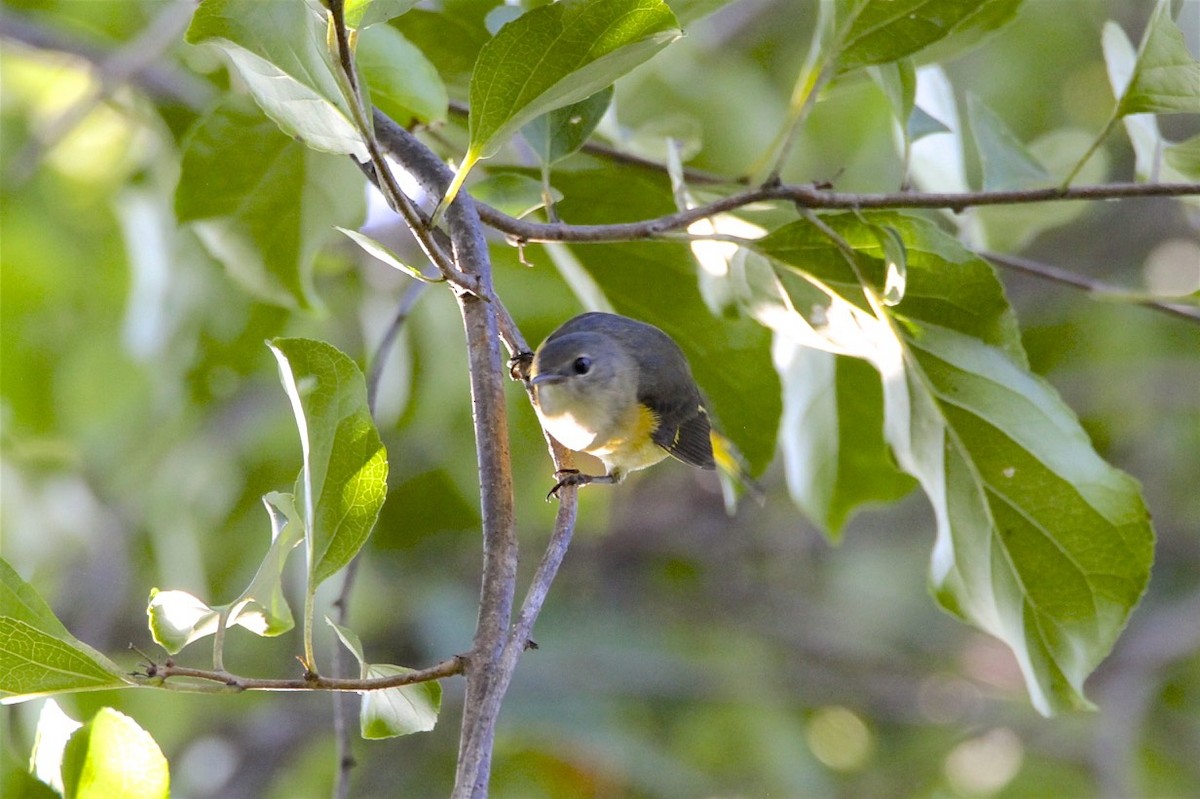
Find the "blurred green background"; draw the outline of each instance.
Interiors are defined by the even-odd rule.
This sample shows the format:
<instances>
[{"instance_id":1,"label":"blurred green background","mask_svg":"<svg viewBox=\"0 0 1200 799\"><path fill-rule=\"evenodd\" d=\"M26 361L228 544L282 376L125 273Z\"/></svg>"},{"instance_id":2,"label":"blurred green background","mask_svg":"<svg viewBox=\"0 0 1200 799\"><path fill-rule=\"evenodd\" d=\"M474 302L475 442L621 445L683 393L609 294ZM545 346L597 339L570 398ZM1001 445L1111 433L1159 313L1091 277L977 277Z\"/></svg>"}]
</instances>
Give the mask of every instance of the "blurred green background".
<instances>
[{"instance_id":1,"label":"blurred green background","mask_svg":"<svg viewBox=\"0 0 1200 799\"><path fill-rule=\"evenodd\" d=\"M778 463L764 477L770 499L727 518L715 477L669 462L615 488L584 491L577 535L504 705L492 787L496 797L879 797L1180 797L1200 795L1200 325L1003 272L1033 363L1079 414L1101 454L1142 481L1159 537L1152 586L1116 650L1087 686L1100 711L1043 719L1032 710L1009 651L940 612L924 588L933 518L922 496L860 513L833 547L790 504ZM251 577L270 536L259 496L292 485L301 457L292 417L264 339L283 334L325 339L366 364L408 280L344 242L321 252L315 270L321 311L297 312L255 300L170 216L183 136L226 78L212 54L169 39L134 84L100 85L90 55L121 48L163 17L167 2L5 2L0 60L0 420L3 556L42 593L76 636L135 669L129 644L151 650L144 609L150 587L185 589L219 603L235 596ZM370 659L422 667L471 647L480 557L476 471L460 319L447 291L425 290L387 359L377 416L391 461L389 500L359 568L349 615ZM617 119L630 133L661 124L694 135L694 166L729 175L745 170L775 134L803 56L815 3L749 0L728 4L616 88ZM128 691L60 699L77 719L108 703L149 729L171 761L174 797L327 797L335 765L330 696L252 695L220 698ZM944 67L956 87L982 97L1025 142L1101 129L1112 104L1098 42L1104 20L1116 19L1136 42L1152 5L1141 0L1028 0L1012 25ZM1134 291L1195 288L1200 277L1197 209L1176 200L1095 203L1033 238L1021 235L1043 205L984 222L1026 243L1021 253ZM884 96L865 79L833 85L805 128L784 178L794 181L834 180L839 190L893 191L902 179ZM433 733L355 745L354 797L447 795L452 781L462 683L450 679L440 725ZM582 308L540 247L526 250L531 269L499 238L494 245L498 291L532 343ZM523 572L530 572L548 535L554 507L542 502L553 467L522 391L509 389ZM232 632L225 661L235 672L275 677L297 672L298 634L264 640ZM3 708L3 793L37 795L25 771L39 702ZM1106 141L1100 181L1131 180L1134 155L1120 130ZM1185 1L1178 16L1195 54L1200 33L1200 2ZM1179 141L1200 129L1190 117L1163 120L1166 136ZM450 121L435 136L461 141L461 120ZM204 643L182 655L204 664Z\"/></svg>"}]
</instances>

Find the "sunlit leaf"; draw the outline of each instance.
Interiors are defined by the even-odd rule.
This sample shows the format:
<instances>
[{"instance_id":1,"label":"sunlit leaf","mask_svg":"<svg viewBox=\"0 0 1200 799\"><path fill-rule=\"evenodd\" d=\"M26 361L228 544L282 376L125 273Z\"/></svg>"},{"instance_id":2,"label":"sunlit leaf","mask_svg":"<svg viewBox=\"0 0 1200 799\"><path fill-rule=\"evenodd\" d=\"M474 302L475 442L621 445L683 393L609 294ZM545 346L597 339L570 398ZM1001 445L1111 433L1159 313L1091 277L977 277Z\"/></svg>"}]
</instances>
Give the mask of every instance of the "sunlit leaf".
<instances>
[{"instance_id":1,"label":"sunlit leaf","mask_svg":"<svg viewBox=\"0 0 1200 799\"><path fill-rule=\"evenodd\" d=\"M62 761L65 748L70 738L84 724L68 716L54 699L46 699L38 717L32 754L30 760L30 769L39 780L50 787L61 796L64 791L62 780Z\"/></svg>"},{"instance_id":2,"label":"sunlit leaf","mask_svg":"<svg viewBox=\"0 0 1200 799\"><path fill-rule=\"evenodd\" d=\"M363 696L360 717L361 736L366 739L382 739L431 730L435 727L440 709L442 689L438 681L429 681L382 690L366 692ZM412 669L386 664L367 664L363 677L377 678L409 673Z\"/></svg>"},{"instance_id":3,"label":"sunlit leaf","mask_svg":"<svg viewBox=\"0 0 1200 799\"><path fill-rule=\"evenodd\" d=\"M129 684L118 667L103 655L72 636L50 610L43 599L4 560L0 559L0 690L5 702L20 701L44 694L123 687Z\"/></svg>"},{"instance_id":4,"label":"sunlit leaf","mask_svg":"<svg viewBox=\"0 0 1200 799\"><path fill-rule=\"evenodd\" d=\"M584 99L606 87L682 35L677 22L667 5L659 0L566 0L531 10L505 26L480 51L470 83L469 147L445 201L451 200L470 169L480 159L493 155L518 129L540 115Z\"/></svg>"},{"instance_id":5,"label":"sunlit leaf","mask_svg":"<svg viewBox=\"0 0 1200 799\"><path fill-rule=\"evenodd\" d=\"M1048 385L1028 371L1011 320L1011 313L993 275L982 272L968 255L956 270L929 270L934 260L952 255L958 244L934 228L909 228L910 286L904 301L889 309L859 300L857 285L847 285L832 259L819 261L811 224L801 221L779 230L759 245L783 264L778 273L827 295L829 303L813 312L809 296L784 280L780 288L792 299L794 325L809 332L809 344L869 359L883 377L886 438L901 467L919 480L937 516L938 528L930 579L941 605L1004 641L1016 654L1035 708L1044 713L1085 706L1083 681L1106 656L1148 581L1154 539L1137 483L1099 459L1075 417ZM869 283L884 268L869 223L905 228L895 215L869 216L866 225L850 214L825 217L845 239L876 266L867 266Z\"/></svg>"},{"instance_id":6,"label":"sunlit leaf","mask_svg":"<svg viewBox=\"0 0 1200 799\"><path fill-rule=\"evenodd\" d=\"M1051 179L1049 174L1017 138L1003 121L975 95L968 93L967 100L968 116L973 137L983 171L983 191L1023 189L1048 185Z\"/></svg>"},{"instance_id":7,"label":"sunlit leaf","mask_svg":"<svg viewBox=\"0 0 1200 799\"><path fill-rule=\"evenodd\" d=\"M313 148L333 153L354 155L361 163L368 160L365 144L353 121L354 117L335 76L327 40L327 23L303 2L263 2L259 0L204 0L197 10L187 33L187 40L194 44L211 43L223 50L263 110L287 135L298 137Z\"/></svg>"},{"instance_id":8,"label":"sunlit leaf","mask_svg":"<svg viewBox=\"0 0 1200 799\"><path fill-rule=\"evenodd\" d=\"M424 123L443 121L446 117L448 102L446 89L434 66L416 46L410 43L397 29L382 24L360 34L356 55L358 73L369 87L371 101L384 113L402 125L408 125L413 119Z\"/></svg>"},{"instance_id":9,"label":"sunlit leaf","mask_svg":"<svg viewBox=\"0 0 1200 799\"><path fill-rule=\"evenodd\" d=\"M312 307L319 303L313 288L312 270L317 251L333 236L332 225L354 226L360 222L364 209L362 177L347 159L318 153L285 136L252 106L230 101L216 108L196 124L185 143L181 174L174 202L179 221L191 223L208 250L224 265L234 279L257 296L280 305Z\"/></svg>"},{"instance_id":10,"label":"sunlit leaf","mask_svg":"<svg viewBox=\"0 0 1200 799\"><path fill-rule=\"evenodd\" d=\"M344 18L347 28L362 30L399 16L403 14L415 5L416 0L345 0L344 7Z\"/></svg>"},{"instance_id":11,"label":"sunlit leaf","mask_svg":"<svg viewBox=\"0 0 1200 799\"><path fill-rule=\"evenodd\" d=\"M66 799L166 799L169 795L169 773L167 761L153 738L131 718L109 707L103 707L80 729L73 734L64 751L62 773Z\"/></svg>"},{"instance_id":12,"label":"sunlit leaf","mask_svg":"<svg viewBox=\"0 0 1200 799\"><path fill-rule=\"evenodd\" d=\"M384 263L422 282L437 282L432 278L428 277L417 268L408 264L402 260L398 254L382 243L359 231L338 227L336 229L354 242L365 252Z\"/></svg>"},{"instance_id":13,"label":"sunlit leaf","mask_svg":"<svg viewBox=\"0 0 1200 799\"><path fill-rule=\"evenodd\" d=\"M440 710L442 690L439 681L430 681L420 683L361 693L360 729L363 739L382 739L431 730L435 727ZM386 664L371 664L366 662L361 642L355 632L326 618L343 644L354 655L360 666L360 677L366 679L388 677L412 672L412 669Z\"/></svg>"},{"instance_id":14,"label":"sunlit leaf","mask_svg":"<svg viewBox=\"0 0 1200 799\"><path fill-rule=\"evenodd\" d=\"M215 633L219 622L219 612L190 593L180 590L164 590L152 589L147 609L149 628L155 642L169 653L175 654L194 641Z\"/></svg>"},{"instance_id":15,"label":"sunlit leaf","mask_svg":"<svg viewBox=\"0 0 1200 799\"><path fill-rule=\"evenodd\" d=\"M365 542L375 522L386 494L387 458L367 405L365 380L357 365L334 347L323 342L282 337L269 344L279 364L281 380L292 406L301 439L303 465L296 487L297 508L305 523L311 587L315 587L348 563Z\"/></svg>"}]
</instances>

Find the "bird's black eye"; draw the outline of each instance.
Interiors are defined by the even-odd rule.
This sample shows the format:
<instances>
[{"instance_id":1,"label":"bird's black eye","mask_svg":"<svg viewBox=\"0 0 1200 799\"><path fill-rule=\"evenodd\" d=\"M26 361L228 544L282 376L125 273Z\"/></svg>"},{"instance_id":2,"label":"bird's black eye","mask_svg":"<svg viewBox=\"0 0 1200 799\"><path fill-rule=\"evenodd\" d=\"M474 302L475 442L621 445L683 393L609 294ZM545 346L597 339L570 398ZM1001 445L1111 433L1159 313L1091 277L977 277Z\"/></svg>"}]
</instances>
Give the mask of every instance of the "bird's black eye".
<instances>
[{"instance_id":1,"label":"bird's black eye","mask_svg":"<svg viewBox=\"0 0 1200 799\"><path fill-rule=\"evenodd\" d=\"M591 365L591 359L586 356L579 356L573 363L573 369L576 375L583 375L589 372Z\"/></svg>"}]
</instances>

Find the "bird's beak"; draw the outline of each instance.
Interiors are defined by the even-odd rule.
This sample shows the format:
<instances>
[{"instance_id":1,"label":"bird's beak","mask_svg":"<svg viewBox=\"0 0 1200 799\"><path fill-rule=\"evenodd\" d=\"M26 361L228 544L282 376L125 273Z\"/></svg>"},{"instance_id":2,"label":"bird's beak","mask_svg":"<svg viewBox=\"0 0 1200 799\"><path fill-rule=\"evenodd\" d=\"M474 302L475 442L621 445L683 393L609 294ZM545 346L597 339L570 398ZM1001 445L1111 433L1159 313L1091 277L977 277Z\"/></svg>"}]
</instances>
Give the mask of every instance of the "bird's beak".
<instances>
[{"instance_id":1,"label":"bird's beak","mask_svg":"<svg viewBox=\"0 0 1200 799\"><path fill-rule=\"evenodd\" d=\"M531 378L529 382L534 386L541 385L551 385L562 382L566 376L555 373L542 373Z\"/></svg>"}]
</instances>

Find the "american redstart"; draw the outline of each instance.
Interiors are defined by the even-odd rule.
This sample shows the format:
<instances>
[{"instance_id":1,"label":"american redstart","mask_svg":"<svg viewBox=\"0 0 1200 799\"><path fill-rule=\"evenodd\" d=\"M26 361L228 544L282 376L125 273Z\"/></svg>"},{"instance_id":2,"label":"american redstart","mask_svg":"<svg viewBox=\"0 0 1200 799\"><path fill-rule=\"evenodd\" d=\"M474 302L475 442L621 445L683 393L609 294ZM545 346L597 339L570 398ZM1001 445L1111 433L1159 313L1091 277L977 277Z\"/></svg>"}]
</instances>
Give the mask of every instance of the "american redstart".
<instances>
[{"instance_id":1,"label":"american redstart","mask_svg":"<svg viewBox=\"0 0 1200 799\"><path fill-rule=\"evenodd\" d=\"M533 353L520 353L509 362L512 375L528 384L542 428L566 448L591 454L602 460L607 474L591 475L573 471L558 473L559 481L547 497L556 496L562 486L620 482L628 472L652 466L670 455L689 465L710 470L718 466L756 491L730 442L713 431L702 397L685 356L675 341L657 327L619 315L593 312L576 316L555 330Z\"/></svg>"}]
</instances>

